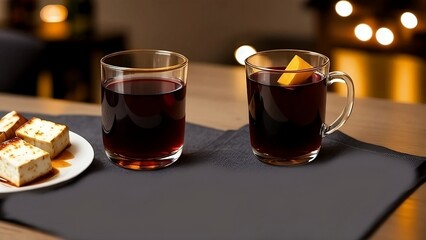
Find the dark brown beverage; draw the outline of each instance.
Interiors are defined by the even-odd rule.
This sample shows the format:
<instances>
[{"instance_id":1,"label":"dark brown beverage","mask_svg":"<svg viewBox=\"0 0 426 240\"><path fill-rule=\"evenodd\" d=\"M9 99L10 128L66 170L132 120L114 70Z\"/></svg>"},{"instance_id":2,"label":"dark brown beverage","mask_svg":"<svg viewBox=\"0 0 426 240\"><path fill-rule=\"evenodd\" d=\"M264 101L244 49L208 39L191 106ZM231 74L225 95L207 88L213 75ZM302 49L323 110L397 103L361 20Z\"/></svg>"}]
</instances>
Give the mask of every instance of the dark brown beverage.
<instances>
[{"instance_id":1,"label":"dark brown beverage","mask_svg":"<svg viewBox=\"0 0 426 240\"><path fill-rule=\"evenodd\" d=\"M316 155L321 146L322 132L322 127L325 119L326 91L326 82L323 75L315 72L310 78L306 80L306 84L285 86L277 84L277 81L281 75L281 72L268 71L270 72L261 71L251 74L247 79L247 89L249 108L249 121L251 145L254 152L262 161L279 165L289 165L297 163L291 161L297 161L304 162L303 155L307 158ZM281 161L286 158L289 162Z\"/></svg>"},{"instance_id":2,"label":"dark brown beverage","mask_svg":"<svg viewBox=\"0 0 426 240\"><path fill-rule=\"evenodd\" d=\"M102 118L103 140L107 154L115 163L128 168L140 169L149 167L156 168L160 166L167 166L173 162L167 157L181 151L184 143L185 115L185 98L186 86L182 84L179 80L158 78L153 79L145 78L136 78L134 79L116 80L106 86L102 86Z\"/></svg>"}]
</instances>

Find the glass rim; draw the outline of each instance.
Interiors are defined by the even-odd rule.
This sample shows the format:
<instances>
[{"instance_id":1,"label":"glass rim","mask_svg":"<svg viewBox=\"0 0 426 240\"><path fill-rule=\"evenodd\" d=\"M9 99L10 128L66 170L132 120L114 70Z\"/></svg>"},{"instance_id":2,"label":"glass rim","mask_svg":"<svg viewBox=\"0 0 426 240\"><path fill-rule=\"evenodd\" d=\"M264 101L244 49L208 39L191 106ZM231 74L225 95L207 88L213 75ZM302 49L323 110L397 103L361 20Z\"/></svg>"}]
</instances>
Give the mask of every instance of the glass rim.
<instances>
[{"instance_id":1,"label":"glass rim","mask_svg":"<svg viewBox=\"0 0 426 240\"><path fill-rule=\"evenodd\" d=\"M102 66L107 67L114 70L129 71L151 72L155 72L168 71L178 69L186 66L190 60L182 54L175 52L167 50L155 49L133 49L131 50L127 50L114 52L106 55L101 58L100 62ZM163 55L173 55L184 60L180 63L163 67L154 67L150 68L138 67L129 67L119 66L107 63L106 60L113 57L133 54L135 53L159 53Z\"/></svg>"},{"instance_id":2,"label":"glass rim","mask_svg":"<svg viewBox=\"0 0 426 240\"><path fill-rule=\"evenodd\" d=\"M321 69L328 65L330 63L330 59L326 56L323 54L316 52L308 50L292 49L276 49L272 50L268 50L257 52L251 55L245 59L245 65L262 71L274 72L287 73L294 73L309 72ZM264 55L268 54L279 53L279 52L284 53L288 53L292 52L296 54L298 53L306 55L316 56L321 58L325 60L324 61L323 63L317 66L313 66L312 68L306 68L295 70L277 69L276 66L270 66L268 67L264 66L260 66L249 62L252 58L263 54Z\"/></svg>"}]
</instances>

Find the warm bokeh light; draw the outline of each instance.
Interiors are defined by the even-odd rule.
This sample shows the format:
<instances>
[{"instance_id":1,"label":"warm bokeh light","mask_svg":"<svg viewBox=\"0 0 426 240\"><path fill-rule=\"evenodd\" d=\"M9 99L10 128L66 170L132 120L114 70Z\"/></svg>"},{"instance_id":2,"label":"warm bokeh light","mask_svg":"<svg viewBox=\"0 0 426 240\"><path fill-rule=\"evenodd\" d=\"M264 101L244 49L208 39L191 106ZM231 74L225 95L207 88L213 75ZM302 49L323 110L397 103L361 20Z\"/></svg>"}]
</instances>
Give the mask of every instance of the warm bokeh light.
<instances>
[{"instance_id":1,"label":"warm bokeh light","mask_svg":"<svg viewBox=\"0 0 426 240\"><path fill-rule=\"evenodd\" d=\"M235 58L239 64L244 65L245 65L245 62L244 62L246 58L255 53L256 53L256 49L251 46L247 45L243 45L236 49L235 54L234 53Z\"/></svg>"},{"instance_id":2,"label":"warm bokeh light","mask_svg":"<svg viewBox=\"0 0 426 240\"><path fill-rule=\"evenodd\" d=\"M350 75L354 82L356 97L374 97L390 99L398 102L413 103L425 102L426 98L424 91L426 85L423 78L426 74L426 70L425 66L426 62L423 58L401 53L389 54L359 50L337 48L332 50L331 55L334 68L345 72ZM346 87L342 84L335 84L333 90L342 96L346 96Z\"/></svg>"},{"instance_id":3,"label":"warm bokeh light","mask_svg":"<svg viewBox=\"0 0 426 240\"><path fill-rule=\"evenodd\" d=\"M343 0L336 3L335 8L336 12L339 16L346 17L352 14L353 9L352 4L348 1Z\"/></svg>"},{"instance_id":4,"label":"warm bokeh light","mask_svg":"<svg viewBox=\"0 0 426 240\"><path fill-rule=\"evenodd\" d=\"M368 25L364 23L362 23L356 26L354 31L357 38L362 41L367 41L371 39L373 35L373 33L372 28Z\"/></svg>"},{"instance_id":5,"label":"warm bokeh light","mask_svg":"<svg viewBox=\"0 0 426 240\"><path fill-rule=\"evenodd\" d=\"M391 78L389 79L389 83L392 87L391 92L392 90L391 98L394 99L405 102L416 102L421 100L422 91L420 90L423 82L422 78L423 74L418 74L424 71L420 63L425 62L420 58L404 54L399 54L394 56L389 69Z\"/></svg>"},{"instance_id":6,"label":"warm bokeh light","mask_svg":"<svg viewBox=\"0 0 426 240\"><path fill-rule=\"evenodd\" d=\"M417 17L412 13L410 12L406 12L402 14L400 20L403 26L408 29L412 29L416 27L418 23Z\"/></svg>"},{"instance_id":7,"label":"warm bokeh light","mask_svg":"<svg viewBox=\"0 0 426 240\"><path fill-rule=\"evenodd\" d=\"M394 34L393 33L390 29L383 27L379 29L378 29L376 33L376 38L378 42L382 45L389 45L393 42L394 38Z\"/></svg>"},{"instance_id":8,"label":"warm bokeh light","mask_svg":"<svg viewBox=\"0 0 426 240\"><path fill-rule=\"evenodd\" d=\"M368 54L363 54L362 52L354 50L336 48L332 50L331 57L333 61L334 68L345 72L350 75L354 82L355 90L356 97L362 97L369 96L369 83L367 80L369 76L369 58ZM346 91L346 86L343 84L334 84L334 88L336 92L345 97Z\"/></svg>"},{"instance_id":9,"label":"warm bokeh light","mask_svg":"<svg viewBox=\"0 0 426 240\"><path fill-rule=\"evenodd\" d=\"M51 23L55 23L62 22L66 20L68 15L68 11L66 7L62 5L57 4L53 4L51 5L47 5L43 7L40 11L40 17L43 22Z\"/></svg>"}]
</instances>

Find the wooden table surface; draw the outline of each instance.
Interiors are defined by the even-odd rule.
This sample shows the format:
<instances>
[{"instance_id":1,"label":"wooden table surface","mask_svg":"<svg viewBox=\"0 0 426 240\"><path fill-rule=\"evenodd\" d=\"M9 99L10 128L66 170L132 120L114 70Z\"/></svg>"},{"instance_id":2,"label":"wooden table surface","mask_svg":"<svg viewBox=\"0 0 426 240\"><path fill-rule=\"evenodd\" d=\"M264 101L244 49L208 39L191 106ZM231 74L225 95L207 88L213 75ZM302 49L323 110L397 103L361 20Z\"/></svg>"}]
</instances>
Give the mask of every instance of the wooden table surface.
<instances>
[{"instance_id":1,"label":"wooden table surface","mask_svg":"<svg viewBox=\"0 0 426 240\"><path fill-rule=\"evenodd\" d=\"M240 66L228 66L199 63L190 63L188 76L187 99L187 121L222 130L236 129L248 123L248 118L244 67ZM380 99L357 98L351 117L340 130L345 133L361 141L383 146L397 151L420 156L426 156L426 104L403 104ZM400 205L379 227L372 235L370 239L426 239L426 185L423 184ZM0 110L6 111L13 110L31 113L60 114L77 114L100 115L100 105L42 98L26 97L0 93ZM13 239L56 239L56 237L22 226L4 221L0 222L0 238ZM327 104L327 122L329 123L339 115L344 103L344 97L329 92Z\"/></svg>"}]
</instances>

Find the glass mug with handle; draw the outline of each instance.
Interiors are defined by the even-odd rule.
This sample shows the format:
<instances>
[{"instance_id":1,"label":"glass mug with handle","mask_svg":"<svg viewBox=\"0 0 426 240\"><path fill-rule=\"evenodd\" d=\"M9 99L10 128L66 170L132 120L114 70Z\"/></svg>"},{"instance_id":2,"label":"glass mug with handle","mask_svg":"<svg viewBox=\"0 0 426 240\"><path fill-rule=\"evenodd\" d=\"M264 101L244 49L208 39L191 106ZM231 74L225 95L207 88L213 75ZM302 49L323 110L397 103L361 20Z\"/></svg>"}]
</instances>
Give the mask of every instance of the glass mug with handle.
<instances>
[{"instance_id":1,"label":"glass mug with handle","mask_svg":"<svg viewBox=\"0 0 426 240\"><path fill-rule=\"evenodd\" d=\"M330 64L329 58L319 53L310 51L289 49L279 49L255 53L245 60L249 120L250 140L253 153L260 161L273 165L282 165L287 166L303 164L314 160L320 151L322 138L342 127L352 112L354 101L354 87L351 77L345 73L337 71L329 72ZM335 83L345 83L347 88L346 104L339 117L329 125L325 124L327 87Z\"/></svg>"}]
</instances>

